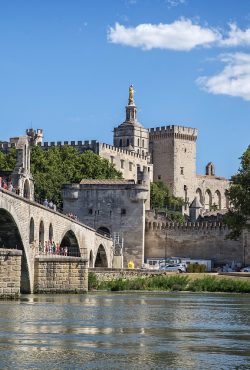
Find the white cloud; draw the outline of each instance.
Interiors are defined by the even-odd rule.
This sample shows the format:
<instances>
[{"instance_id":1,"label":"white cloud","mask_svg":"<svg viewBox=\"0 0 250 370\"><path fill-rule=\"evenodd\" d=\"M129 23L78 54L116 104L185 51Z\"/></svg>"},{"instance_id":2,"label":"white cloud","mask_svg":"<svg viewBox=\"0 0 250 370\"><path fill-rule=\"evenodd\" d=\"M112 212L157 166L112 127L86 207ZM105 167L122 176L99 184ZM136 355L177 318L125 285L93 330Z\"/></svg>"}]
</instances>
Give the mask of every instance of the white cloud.
<instances>
[{"instance_id":1,"label":"white cloud","mask_svg":"<svg viewBox=\"0 0 250 370\"><path fill-rule=\"evenodd\" d=\"M246 46L250 45L250 28L244 30L239 29L235 23L231 23L229 24L230 30L228 33L228 37L223 39L221 39L220 44L222 46L234 47L239 46Z\"/></svg>"},{"instance_id":2,"label":"white cloud","mask_svg":"<svg viewBox=\"0 0 250 370\"><path fill-rule=\"evenodd\" d=\"M186 3L186 0L166 0L166 2L168 6L168 8L177 7L175 6L181 5Z\"/></svg>"},{"instance_id":3,"label":"white cloud","mask_svg":"<svg viewBox=\"0 0 250 370\"><path fill-rule=\"evenodd\" d=\"M221 72L216 75L210 77L206 76L200 77L197 81L198 85L205 90L210 93L215 94L222 94L236 97L240 97L246 100L250 101L250 54L242 53L236 53L232 54L221 55L220 58L221 61L227 64Z\"/></svg>"},{"instance_id":4,"label":"white cloud","mask_svg":"<svg viewBox=\"0 0 250 370\"><path fill-rule=\"evenodd\" d=\"M163 24L161 23L157 25L149 24L141 24L135 27L126 27L118 23L116 23L114 28L110 27L108 31L108 40L113 43L126 45L134 47L139 47L145 50L149 50L155 48L188 51L198 46L207 46L220 41L221 35L215 30L211 28L206 28L196 24L193 24L191 20L187 19L181 19L169 24Z\"/></svg>"}]
</instances>

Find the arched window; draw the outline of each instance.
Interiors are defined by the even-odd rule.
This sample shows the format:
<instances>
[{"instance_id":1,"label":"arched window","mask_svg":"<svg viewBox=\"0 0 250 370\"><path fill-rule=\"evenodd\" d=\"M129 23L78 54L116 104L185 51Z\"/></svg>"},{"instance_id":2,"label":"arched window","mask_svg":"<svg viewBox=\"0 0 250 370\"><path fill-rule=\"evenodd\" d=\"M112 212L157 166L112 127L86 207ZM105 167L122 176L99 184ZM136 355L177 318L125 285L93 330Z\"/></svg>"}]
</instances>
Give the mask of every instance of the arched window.
<instances>
[{"instance_id":1,"label":"arched window","mask_svg":"<svg viewBox=\"0 0 250 370\"><path fill-rule=\"evenodd\" d=\"M34 242L34 220L32 217L30 220L30 227L29 238L29 242L30 244Z\"/></svg>"},{"instance_id":2,"label":"arched window","mask_svg":"<svg viewBox=\"0 0 250 370\"><path fill-rule=\"evenodd\" d=\"M215 193L214 199L214 203L219 211L221 208L221 194L219 190L218 189Z\"/></svg>"},{"instance_id":3,"label":"arched window","mask_svg":"<svg viewBox=\"0 0 250 370\"><path fill-rule=\"evenodd\" d=\"M212 204L212 194L210 190L208 188L205 193L205 209L207 210L211 210Z\"/></svg>"},{"instance_id":4,"label":"arched window","mask_svg":"<svg viewBox=\"0 0 250 370\"><path fill-rule=\"evenodd\" d=\"M29 199L30 199L30 187L28 179L26 179L24 183L24 190L23 194L24 198Z\"/></svg>"},{"instance_id":5,"label":"arched window","mask_svg":"<svg viewBox=\"0 0 250 370\"><path fill-rule=\"evenodd\" d=\"M53 227L51 223L50 222L49 229L49 240L52 241L53 239Z\"/></svg>"},{"instance_id":6,"label":"arched window","mask_svg":"<svg viewBox=\"0 0 250 370\"><path fill-rule=\"evenodd\" d=\"M40 221L39 230L39 244L40 242L43 246L44 244L44 224L42 220Z\"/></svg>"},{"instance_id":7,"label":"arched window","mask_svg":"<svg viewBox=\"0 0 250 370\"><path fill-rule=\"evenodd\" d=\"M201 204L203 204L202 193L201 189L199 188L197 188L196 192L196 196L198 200L199 200Z\"/></svg>"},{"instance_id":8,"label":"arched window","mask_svg":"<svg viewBox=\"0 0 250 370\"><path fill-rule=\"evenodd\" d=\"M140 139L138 137L138 146L140 146Z\"/></svg>"}]
</instances>

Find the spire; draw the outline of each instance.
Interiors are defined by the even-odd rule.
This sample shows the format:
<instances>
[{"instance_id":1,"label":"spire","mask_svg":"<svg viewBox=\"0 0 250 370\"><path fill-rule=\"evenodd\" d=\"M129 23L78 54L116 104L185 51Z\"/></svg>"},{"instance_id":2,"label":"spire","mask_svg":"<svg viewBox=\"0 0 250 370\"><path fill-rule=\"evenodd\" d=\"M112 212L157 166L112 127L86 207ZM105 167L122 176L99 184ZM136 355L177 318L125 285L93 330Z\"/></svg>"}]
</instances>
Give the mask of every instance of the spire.
<instances>
[{"instance_id":1,"label":"spire","mask_svg":"<svg viewBox=\"0 0 250 370\"><path fill-rule=\"evenodd\" d=\"M137 118L136 115L137 111L134 100L134 88L132 84L129 87L129 95L128 104L126 107L126 120L125 122L131 123L133 124L137 122Z\"/></svg>"}]
</instances>

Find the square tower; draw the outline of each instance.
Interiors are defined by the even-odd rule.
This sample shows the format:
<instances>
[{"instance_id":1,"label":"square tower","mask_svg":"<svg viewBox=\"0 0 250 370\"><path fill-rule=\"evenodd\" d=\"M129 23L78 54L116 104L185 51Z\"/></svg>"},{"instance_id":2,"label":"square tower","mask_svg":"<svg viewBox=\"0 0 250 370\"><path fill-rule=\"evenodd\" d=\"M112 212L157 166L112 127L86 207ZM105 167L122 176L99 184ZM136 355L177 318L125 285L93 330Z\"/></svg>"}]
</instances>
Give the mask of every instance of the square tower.
<instances>
[{"instance_id":1,"label":"square tower","mask_svg":"<svg viewBox=\"0 0 250 370\"><path fill-rule=\"evenodd\" d=\"M170 126L164 126L150 129L149 133L150 151L154 168L154 172L153 177L154 181L158 181L162 180L169 188L172 194L175 196L183 198L186 203L191 202L194 191L196 176L196 141L198 132L197 129L181 126L172 125Z\"/></svg>"}]
</instances>

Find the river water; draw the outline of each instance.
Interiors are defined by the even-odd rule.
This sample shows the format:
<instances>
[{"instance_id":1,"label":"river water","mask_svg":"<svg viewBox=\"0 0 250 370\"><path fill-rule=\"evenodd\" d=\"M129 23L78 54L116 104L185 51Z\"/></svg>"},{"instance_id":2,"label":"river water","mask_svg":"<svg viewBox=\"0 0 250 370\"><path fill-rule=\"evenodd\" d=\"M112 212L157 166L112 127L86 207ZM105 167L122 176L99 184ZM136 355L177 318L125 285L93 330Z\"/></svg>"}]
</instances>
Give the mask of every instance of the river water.
<instances>
[{"instance_id":1,"label":"river water","mask_svg":"<svg viewBox=\"0 0 250 370\"><path fill-rule=\"evenodd\" d=\"M24 295L20 301L0 301L0 369L144 369L250 369L250 317L250 295L197 294L187 293L103 293L90 293L86 295Z\"/></svg>"}]
</instances>

